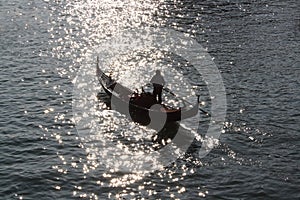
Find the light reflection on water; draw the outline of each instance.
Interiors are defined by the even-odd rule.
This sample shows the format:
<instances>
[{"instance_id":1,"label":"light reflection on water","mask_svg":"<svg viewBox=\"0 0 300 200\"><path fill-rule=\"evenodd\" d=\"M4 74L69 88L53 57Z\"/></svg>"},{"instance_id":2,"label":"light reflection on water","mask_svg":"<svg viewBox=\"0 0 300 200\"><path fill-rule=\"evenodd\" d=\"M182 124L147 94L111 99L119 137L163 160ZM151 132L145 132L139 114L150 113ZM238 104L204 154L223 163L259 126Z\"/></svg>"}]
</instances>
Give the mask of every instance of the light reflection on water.
<instances>
[{"instance_id":1,"label":"light reflection on water","mask_svg":"<svg viewBox=\"0 0 300 200\"><path fill-rule=\"evenodd\" d=\"M113 156L116 149L126 153L130 156L131 151L146 153L154 152L151 139L155 131L132 122L124 116L113 110L109 110L104 102L97 99L97 94L101 89L95 77L95 64L97 52L93 50L96 46L118 34L123 30L141 26L145 24L150 25L159 25L158 21L152 21L153 15L159 6L151 1L102 1L89 0L84 2L68 1L64 7L53 10L53 15L59 15L59 19L51 19L52 27L49 31L53 40L49 41L53 48L53 56L59 59L69 61L74 64L67 68L63 66L57 69L61 76L75 77L75 73L80 67L80 73L73 81L77 91L73 98L73 112L75 113L73 121L77 124L79 135L82 142L82 147L86 152L86 158L81 159L82 166L73 161L69 164L74 168L82 167L82 172L85 177L96 176L96 183L104 190L103 196L94 194L88 188L76 185L73 194L74 196L95 198L125 198L129 199L143 197L151 198L162 192L165 194L165 198L185 198L187 189L180 184L181 181L195 174L195 168L202 166L209 165L209 163L203 163L194 156L193 151L163 170L150 175L142 171L134 173L130 173L121 170L114 162L106 163L101 160L102 157L108 158ZM165 52L144 50L144 52L134 52L130 55L124 55L120 57L113 57L108 66L101 66L109 73L113 67L112 76L131 89L139 88L148 82L156 69L161 69L167 81L167 87L175 90L180 84L183 77L178 71L171 68L174 63L178 65L178 61L173 57L166 59ZM193 90L187 85L185 89L175 92L183 97L187 97L189 101L196 102L192 97ZM243 162L233 150L225 146L222 151L227 152L228 158ZM205 187L198 187L198 196L204 197L209 193ZM199 122L199 118L186 121L186 128ZM201 145L201 136L197 135L197 142L193 144L195 149ZM159 182L171 184L160 192ZM105 188L119 188L116 193L106 192ZM68 170L54 166L60 173L67 174ZM202 91L207 94L203 104L209 104L208 91ZM58 133L55 138L62 144L61 137ZM63 163L67 164L63 156L58 156ZM57 119L61 120L62 116L56 115ZM151 180L152 175L157 179ZM201 83L204 87L206 83ZM206 119L202 122L205 124Z\"/></svg>"},{"instance_id":2,"label":"light reflection on water","mask_svg":"<svg viewBox=\"0 0 300 200\"><path fill-rule=\"evenodd\" d=\"M130 179L135 176L139 180L146 175L154 169L163 169L164 165L161 165L159 161L162 155L155 152L155 146L153 145L152 138L158 132L130 121L128 118L113 110L109 110L107 106L103 100L98 100L96 96L101 90L95 76L95 65L92 61L94 57L90 57L91 61L86 65L81 67L77 77L74 81L74 95L73 106L74 120L76 123L78 132L82 140L88 154L88 162L91 166L89 167L96 170L98 166L104 166L108 171L105 176L108 178L114 177L109 181L109 186L123 186L135 180L121 181L126 177ZM149 74L145 74L146 71L140 66L141 70L136 69L132 63L123 71L127 72L138 73L137 76L142 77ZM183 127L192 127L192 124L197 124L199 117L195 117L181 122ZM183 128L188 136L196 133L197 129L192 132ZM164 152L169 158L173 153L176 157L176 151L174 148L175 154L170 151L168 156L165 149ZM115 177L117 172L127 173L120 177ZM125 82L129 88L136 87L136 84L129 85L130 82ZM102 90L101 98L106 98ZM171 132L177 131L177 129L172 128ZM117 69L122 69L123 63ZM200 135L195 139L201 140ZM117 80L122 79L114 75ZM147 158L147 154L154 155ZM128 173L134 170L134 174ZM148 170L144 171L145 165ZM161 65L162 72L164 70ZM118 71L122 74L122 70Z\"/></svg>"},{"instance_id":3,"label":"light reflection on water","mask_svg":"<svg viewBox=\"0 0 300 200\"><path fill-rule=\"evenodd\" d=\"M65 7L61 18L57 20L58 24L53 21L54 27L49 30L52 35L53 39L51 43L55 43L53 50L54 56L60 59L68 58L74 61L74 66L68 68L72 73L79 63L86 63L81 66L79 75L73 81L76 92L73 102L74 121L80 129L78 131L87 154L87 164L83 166L83 173L87 174L94 170L98 170L103 171L103 177L106 181L98 181L97 184L106 187L124 187L141 180L146 174L137 170L135 174L120 172L117 165L110 166L106 163L101 162L102 157L112 157L117 155L112 154L116 148L129 153L133 149L142 153L154 152L153 148L146 143L152 143L151 138L155 131L129 121L127 118L112 110L108 110L106 104L98 101L96 96L101 89L95 78L95 52L91 52L94 46L102 41L108 40L113 35L118 34L120 30L139 26L146 22L154 25L157 22L151 22L151 14L155 11L156 5L149 1L123 1L123 3L111 1L101 1L101 4L96 1L86 1L85 3L79 2L69 2ZM129 88L139 88L149 81L155 69L160 69L165 77L167 85L170 89L175 89L182 83L183 77L179 72L169 67L175 62L166 63L161 51L153 52L137 52L142 56L129 55L112 59L109 66L104 66L105 70L111 70L112 65L114 68L112 76ZM191 102L195 102L196 98L192 99L193 90L187 85L180 86L186 90L176 91L176 93L184 97ZM177 182L185 176L189 170L185 168L181 178L173 178L172 175L176 172L170 169L169 172L160 173L161 178L168 176L172 182ZM175 198L179 194L185 192L185 189L181 187L178 192L170 191L170 196ZM156 195L156 190L147 190L143 192L149 196ZM198 118L186 122L186 127L191 126L188 124L198 123ZM57 69L64 77L68 72L63 69ZM66 23L64 28L59 27L59 23ZM142 183L139 188L142 192L144 187ZM125 191L122 195L128 195ZM168 97L164 96L166 102ZM123 145L124 142L129 144ZM106 165L106 169L102 168ZM152 159L152 164L155 163Z\"/></svg>"}]
</instances>

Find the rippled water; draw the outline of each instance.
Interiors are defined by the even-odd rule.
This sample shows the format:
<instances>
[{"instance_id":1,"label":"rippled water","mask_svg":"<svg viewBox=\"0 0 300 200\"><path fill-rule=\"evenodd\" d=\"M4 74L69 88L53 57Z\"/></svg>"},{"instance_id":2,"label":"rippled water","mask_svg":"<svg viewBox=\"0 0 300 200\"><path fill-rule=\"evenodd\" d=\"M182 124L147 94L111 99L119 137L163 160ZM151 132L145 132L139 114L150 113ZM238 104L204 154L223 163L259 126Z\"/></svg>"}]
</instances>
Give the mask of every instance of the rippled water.
<instances>
[{"instance_id":1,"label":"rippled water","mask_svg":"<svg viewBox=\"0 0 300 200\"><path fill-rule=\"evenodd\" d=\"M0 144L1 155L0 160L0 199L74 199L79 198L96 199L299 199L299 155L300 108L299 77L300 72L299 49L299 4L296 0L284 1L213 1L112 1L108 0L66 1L15 1L0 2L1 80L0 104L2 109L0 120L1 127ZM154 152L138 145L151 143L151 136L155 131L131 122L125 117L106 107L102 100L97 100L96 96L101 89L94 76L95 56L104 48L100 44L107 43L115 37L126 31L150 26L168 28L189 35L206 49L221 73L226 90L227 104L227 113L224 129L215 148L205 158L199 159L198 154L201 144L201 136L207 131L209 119L202 114L185 123L186 134L198 132L196 138L185 155L163 169L148 173L132 173L120 170L116 167L107 166L102 156L109 155L107 144L121 142L136 150ZM155 68L162 69L165 75L174 73L178 75L168 79L169 87L176 89L176 78L182 79L178 70L170 71L168 66L182 63L183 74L188 68L182 60L147 50L136 52L140 56L111 57L110 65L104 66L109 72L110 66L115 66L114 76L128 86L142 85L153 73ZM198 83L201 88L201 100L205 104L203 108L211 111L210 102L213 97L209 96L208 87L201 76L190 74L189 78ZM82 126L78 128L76 104L81 108L91 107L89 114L96 118L97 125L90 124L90 118L79 115L83 121ZM187 83L186 91L176 91L178 95L189 96L189 100L193 102L192 93ZM140 82L128 81L128 72ZM200 121L199 130L188 130ZM88 84L78 87L78 80L83 80ZM78 88L89 92L78 95ZM102 97L106 98L102 91Z\"/></svg>"}]
</instances>

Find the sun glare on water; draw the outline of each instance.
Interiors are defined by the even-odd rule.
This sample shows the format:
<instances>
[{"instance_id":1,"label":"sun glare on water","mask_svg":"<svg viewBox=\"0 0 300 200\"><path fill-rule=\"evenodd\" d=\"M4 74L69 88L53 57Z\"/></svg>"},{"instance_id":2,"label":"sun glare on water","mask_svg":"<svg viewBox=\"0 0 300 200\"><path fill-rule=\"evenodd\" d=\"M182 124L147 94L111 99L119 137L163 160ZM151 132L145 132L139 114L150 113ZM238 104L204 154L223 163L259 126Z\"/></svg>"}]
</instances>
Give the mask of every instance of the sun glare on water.
<instances>
[{"instance_id":1,"label":"sun glare on water","mask_svg":"<svg viewBox=\"0 0 300 200\"><path fill-rule=\"evenodd\" d=\"M70 163L71 168L77 169L81 166L85 178L98 173L96 184L102 188L108 187L125 188L138 183L137 190L124 190L116 194L108 193L105 197L117 198L141 195L150 197L156 195L157 191L150 188L156 184L149 180L149 175L154 172L159 180L177 184L188 175L196 172L183 164L178 169L177 164L170 162L168 169L161 161L162 157L176 157L183 154L171 145L163 152L157 152L157 144L153 144L153 137L158 132L133 122L123 115L114 110L110 109L106 102L109 101L102 90L96 78L96 59L105 47L100 44L107 43L113 38L120 35L124 31L136 28L141 29L145 26L158 26L162 21L153 20L154 13L158 11L158 5L163 2L143 1L103 1L89 0L84 2L76 1L70 1L60 10L53 10L53 15L59 14L61 18L49 20L52 26L49 30L52 40L48 43L53 46L52 55L60 60L61 67L56 68L61 77L69 77L74 85L72 107L73 105L73 116L72 121L76 126L81 147L86 153L86 158L80 158L80 165L75 161L75 156ZM161 70L166 80L166 86L177 95L192 103L196 102L195 94L192 86L188 84L187 79L177 70L173 66L185 69L189 64L169 52L158 49L143 49L125 54L114 55L107 47L107 55L101 55L110 61L100 63L101 69L128 88L141 90L149 81L157 69ZM195 137L198 142L202 142L202 137L197 134L199 116L195 117L181 122L181 130L191 138ZM84 187L76 186L73 196L97 198L94 193L84 192ZM188 191L183 187L178 186L175 190L165 189L171 198L179 197ZM179 108L183 104L171 98L169 94L164 94L164 100L174 106ZM201 162L197 159L189 158L195 166L201 166ZM57 134L56 139L63 145L63 137ZM68 170L54 166L63 173L68 174ZM169 144L171 140L162 140L163 145ZM56 120L61 121L65 116L59 115ZM53 112L50 108L45 113ZM201 188L201 194L206 194Z\"/></svg>"}]
</instances>

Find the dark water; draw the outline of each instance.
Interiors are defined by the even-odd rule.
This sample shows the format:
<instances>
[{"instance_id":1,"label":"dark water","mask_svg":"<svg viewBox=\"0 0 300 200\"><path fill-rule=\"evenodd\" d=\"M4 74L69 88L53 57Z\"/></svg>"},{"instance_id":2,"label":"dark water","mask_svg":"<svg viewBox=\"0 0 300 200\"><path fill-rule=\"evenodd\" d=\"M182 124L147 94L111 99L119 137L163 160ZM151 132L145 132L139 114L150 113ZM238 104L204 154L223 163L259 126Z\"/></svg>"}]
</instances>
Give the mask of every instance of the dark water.
<instances>
[{"instance_id":1,"label":"dark water","mask_svg":"<svg viewBox=\"0 0 300 200\"><path fill-rule=\"evenodd\" d=\"M299 151L300 143L300 86L299 33L300 29L299 2L295 0L285 1L162 1L158 2L146 1L124 1L120 2L108 1L25 1L0 1L1 83L0 103L1 107L0 164L0 199L162 199L299 199L300 157ZM219 144L205 157L199 160L197 152L201 144L195 142L189 150L188 155L160 171L139 175L109 171L89 154L86 144L77 133L72 112L73 87L74 79L81 66L85 66L91 63L90 56L94 47L118 34L120 30L133 28L143 26L152 26L165 27L181 32L188 33L207 50L221 73L226 90L227 104L227 114L223 132L219 139ZM90 83L97 84L92 78Z\"/></svg>"}]
</instances>

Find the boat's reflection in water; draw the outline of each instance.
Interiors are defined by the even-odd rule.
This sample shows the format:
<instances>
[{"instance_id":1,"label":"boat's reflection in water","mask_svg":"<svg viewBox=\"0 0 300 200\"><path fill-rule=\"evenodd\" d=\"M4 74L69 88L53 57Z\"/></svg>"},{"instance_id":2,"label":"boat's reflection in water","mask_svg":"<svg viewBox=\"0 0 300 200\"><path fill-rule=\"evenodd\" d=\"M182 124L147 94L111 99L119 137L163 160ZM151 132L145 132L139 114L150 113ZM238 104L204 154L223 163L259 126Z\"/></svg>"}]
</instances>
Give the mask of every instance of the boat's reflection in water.
<instances>
[{"instance_id":1,"label":"boat's reflection in water","mask_svg":"<svg viewBox=\"0 0 300 200\"><path fill-rule=\"evenodd\" d=\"M166 123L162 129L157 132L153 137L152 135L152 142L154 143L153 147L154 145L155 150L157 150L161 148L171 142L175 137L178 132L179 128L180 128L180 124L177 122L168 122L170 123Z\"/></svg>"},{"instance_id":2,"label":"boat's reflection in water","mask_svg":"<svg viewBox=\"0 0 300 200\"><path fill-rule=\"evenodd\" d=\"M161 149L167 145L172 142L172 143L181 148L187 149L189 144L193 141L195 135L192 134L190 130L181 126L179 122L166 122L162 127L158 126L153 126L148 120L146 121L135 122L139 125L142 126L146 126L147 128L152 129L154 133L151 137L151 141L147 140L143 140L143 144L138 144L138 146L143 148L142 149L145 151L151 150L152 151L157 151ZM107 108L111 109L111 101L108 95L104 93L98 93L97 97L99 101L100 102L105 104ZM126 139L127 138L122 138L121 134L116 134L119 136L118 141L122 142L125 145L130 146L128 147L133 146L133 142ZM130 120L128 115L127 117L129 121ZM134 122L134 119L130 119L133 120ZM130 118L132 118L131 115Z\"/></svg>"}]
</instances>

